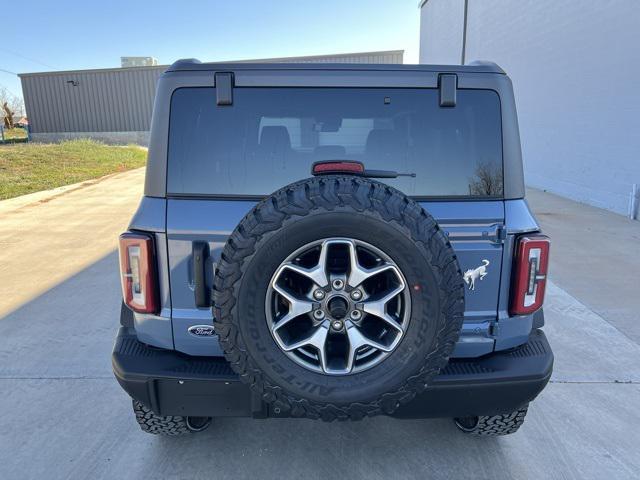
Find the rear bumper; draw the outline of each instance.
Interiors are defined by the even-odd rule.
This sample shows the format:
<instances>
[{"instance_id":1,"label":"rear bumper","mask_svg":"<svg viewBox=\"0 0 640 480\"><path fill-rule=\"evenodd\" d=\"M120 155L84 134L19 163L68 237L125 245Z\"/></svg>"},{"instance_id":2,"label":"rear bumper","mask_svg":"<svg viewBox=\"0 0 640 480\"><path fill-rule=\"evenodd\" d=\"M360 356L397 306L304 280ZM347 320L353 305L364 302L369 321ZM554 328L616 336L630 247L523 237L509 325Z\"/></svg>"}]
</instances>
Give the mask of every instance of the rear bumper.
<instances>
[{"instance_id":1,"label":"rear bumper","mask_svg":"<svg viewBox=\"0 0 640 480\"><path fill-rule=\"evenodd\" d=\"M118 382L130 396L146 405L159 415L220 416L252 416L258 418L287 416L276 412L243 384L222 357L191 357L175 351L156 349L138 342L133 329L122 327L118 334L112 356L113 369ZM399 408L393 416L401 418L454 417L508 413L533 400L548 383L553 367L553 354L542 330L534 330L527 343L511 351L494 353L477 359L452 360L425 391L409 403Z\"/></svg>"}]
</instances>

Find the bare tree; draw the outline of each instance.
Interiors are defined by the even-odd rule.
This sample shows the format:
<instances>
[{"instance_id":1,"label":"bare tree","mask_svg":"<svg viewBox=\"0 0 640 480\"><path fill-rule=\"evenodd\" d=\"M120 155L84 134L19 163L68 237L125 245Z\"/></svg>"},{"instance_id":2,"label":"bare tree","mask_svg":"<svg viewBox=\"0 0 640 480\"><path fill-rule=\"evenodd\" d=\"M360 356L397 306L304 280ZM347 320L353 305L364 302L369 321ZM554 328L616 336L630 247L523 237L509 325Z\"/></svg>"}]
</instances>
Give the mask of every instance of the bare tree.
<instances>
[{"instance_id":1,"label":"bare tree","mask_svg":"<svg viewBox=\"0 0 640 480\"><path fill-rule=\"evenodd\" d=\"M7 102L2 103L2 108L4 112L4 126L8 129L13 128L14 123L13 116L14 112L10 110L9 106L8 106Z\"/></svg>"},{"instance_id":2,"label":"bare tree","mask_svg":"<svg viewBox=\"0 0 640 480\"><path fill-rule=\"evenodd\" d=\"M0 114L4 119L4 124L5 128L12 128L14 124L20 117L24 115L24 104L23 100L10 92L5 87L0 87Z\"/></svg>"},{"instance_id":3,"label":"bare tree","mask_svg":"<svg viewBox=\"0 0 640 480\"><path fill-rule=\"evenodd\" d=\"M474 176L469 181L469 190L471 195L484 196L493 196L503 194L503 178L501 169L489 163L481 163L477 168Z\"/></svg>"}]
</instances>

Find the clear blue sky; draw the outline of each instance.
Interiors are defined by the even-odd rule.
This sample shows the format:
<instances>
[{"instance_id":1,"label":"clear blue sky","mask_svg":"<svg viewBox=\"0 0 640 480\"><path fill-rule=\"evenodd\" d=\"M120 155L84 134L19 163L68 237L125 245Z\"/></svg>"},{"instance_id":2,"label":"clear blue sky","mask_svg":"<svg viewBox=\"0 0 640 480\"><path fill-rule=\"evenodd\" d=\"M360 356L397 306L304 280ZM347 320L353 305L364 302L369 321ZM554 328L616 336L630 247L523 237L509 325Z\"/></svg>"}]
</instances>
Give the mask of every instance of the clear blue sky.
<instances>
[{"instance_id":1,"label":"clear blue sky","mask_svg":"<svg viewBox=\"0 0 640 480\"><path fill-rule=\"evenodd\" d=\"M164 65L179 58L194 57L204 61L214 61L399 49L405 49L405 63L416 63L418 59L419 14L418 0L286 0L134 1L56 1L30 0L11 4L17 13L2 22L2 41L0 45L0 69L18 73L59 70L118 67L121 56L154 56ZM16 75L0 71L0 85L21 96L20 82Z\"/></svg>"}]
</instances>

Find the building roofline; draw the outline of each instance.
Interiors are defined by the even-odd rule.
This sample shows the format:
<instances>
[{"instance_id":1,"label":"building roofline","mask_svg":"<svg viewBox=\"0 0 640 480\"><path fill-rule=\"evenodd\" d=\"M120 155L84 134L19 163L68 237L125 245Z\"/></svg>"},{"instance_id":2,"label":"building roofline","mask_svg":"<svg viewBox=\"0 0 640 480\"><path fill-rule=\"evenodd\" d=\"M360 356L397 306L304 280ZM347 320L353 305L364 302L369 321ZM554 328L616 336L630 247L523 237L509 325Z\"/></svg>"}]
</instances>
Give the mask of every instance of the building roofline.
<instances>
[{"instance_id":1,"label":"building roofline","mask_svg":"<svg viewBox=\"0 0 640 480\"><path fill-rule=\"evenodd\" d=\"M46 75L46 76L57 75L67 75L85 73L119 72L128 71L153 70L166 70L170 65L156 65L154 66L124 67L118 67L95 69L84 69L70 70L50 71L23 73L18 74L19 77L28 77Z\"/></svg>"},{"instance_id":2,"label":"building roofline","mask_svg":"<svg viewBox=\"0 0 640 480\"><path fill-rule=\"evenodd\" d=\"M345 58L356 56L375 55L390 55L399 54L404 55L404 50L387 50L383 51L377 51L357 52L349 53L329 54L306 56L277 57L269 58L240 60L236 60L225 62L223 63L248 63L275 62L279 61L288 62L294 60L311 60L328 57Z\"/></svg>"},{"instance_id":3,"label":"building roofline","mask_svg":"<svg viewBox=\"0 0 640 480\"><path fill-rule=\"evenodd\" d=\"M256 59L233 60L222 62L216 62L214 63L236 64L249 63L254 64L264 62L271 62L272 64L278 61L287 62L294 60L311 60L328 57L344 58L353 56L368 55L381 55L400 54L404 55L404 50L386 50L384 51L356 52L350 53L329 54L306 56L279 57ZM84 73L115 72L137 70L165 70L177 63L176 61L173 65L160 65L148 66L126 67L117 67L93 69L81 69L19 73L18 77L26 77L44 75L66 75Z\"/></svg>"}]
</instances>

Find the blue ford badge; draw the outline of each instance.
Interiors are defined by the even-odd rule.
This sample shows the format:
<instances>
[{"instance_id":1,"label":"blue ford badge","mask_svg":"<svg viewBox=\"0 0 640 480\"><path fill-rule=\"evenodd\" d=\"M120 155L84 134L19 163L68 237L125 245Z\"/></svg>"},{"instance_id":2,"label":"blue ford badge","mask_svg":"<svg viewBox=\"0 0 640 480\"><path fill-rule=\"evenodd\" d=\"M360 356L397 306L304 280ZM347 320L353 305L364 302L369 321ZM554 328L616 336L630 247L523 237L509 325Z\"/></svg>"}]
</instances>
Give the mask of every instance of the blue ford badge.
<instances>
[{"instance_id":1,"label":"blue ford badge","mask_svg":"<svg viewBox=\"0 0 640 480\"><path fill-rule=\"evenodd\" d=\"M193 335L199 337L208 337L214 335L214 327L210 325L195 325L188 328L188 332Z\"/></svg>"}]
</instances>

